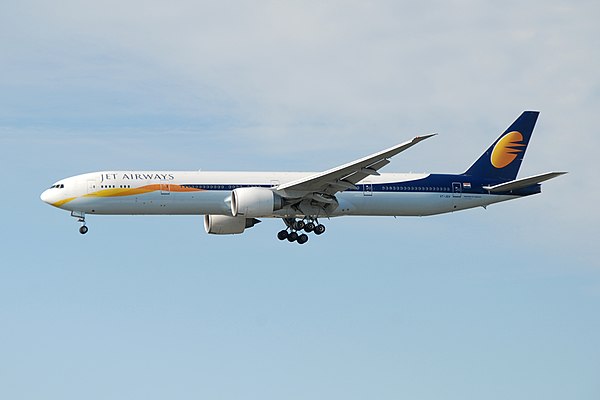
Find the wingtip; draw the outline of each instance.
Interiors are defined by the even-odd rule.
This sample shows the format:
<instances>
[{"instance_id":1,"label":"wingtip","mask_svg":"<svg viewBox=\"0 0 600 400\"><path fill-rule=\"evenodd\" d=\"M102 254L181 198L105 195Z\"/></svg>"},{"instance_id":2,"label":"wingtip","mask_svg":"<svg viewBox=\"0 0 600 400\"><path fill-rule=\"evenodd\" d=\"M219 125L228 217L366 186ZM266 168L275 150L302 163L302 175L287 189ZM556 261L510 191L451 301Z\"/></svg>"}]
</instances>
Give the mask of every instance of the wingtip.
<instances>
[{"instance_id":1,"label":"wingtip","mask_svg":"<svg viewBox=\"0 0 600 400\"><path fill-rule=\"evenodd\" d=\"M437 133L432 133L430 134L423 135L417 136L413 139L415 140L424 140L434 136L437 136Z\"/></svg>"}]
</instances>

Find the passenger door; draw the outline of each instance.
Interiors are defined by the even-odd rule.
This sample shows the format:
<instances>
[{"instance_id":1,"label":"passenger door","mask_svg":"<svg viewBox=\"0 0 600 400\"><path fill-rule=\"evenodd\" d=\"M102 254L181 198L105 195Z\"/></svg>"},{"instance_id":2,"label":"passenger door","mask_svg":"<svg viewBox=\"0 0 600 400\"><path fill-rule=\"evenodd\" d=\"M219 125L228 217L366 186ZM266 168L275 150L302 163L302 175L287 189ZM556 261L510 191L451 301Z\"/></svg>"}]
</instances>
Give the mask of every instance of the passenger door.
<instances>
[{"instance_id":1,"label":"passenger door","mask_svg":"<svg viewBox=\"0 0 600 400\"><path fill-rule=\"evenodd\" d=\"M88 194L96 192L98 189L98 184L96 180L88 180L87 183L87 192Z\"/></svg>"}]
</instances>

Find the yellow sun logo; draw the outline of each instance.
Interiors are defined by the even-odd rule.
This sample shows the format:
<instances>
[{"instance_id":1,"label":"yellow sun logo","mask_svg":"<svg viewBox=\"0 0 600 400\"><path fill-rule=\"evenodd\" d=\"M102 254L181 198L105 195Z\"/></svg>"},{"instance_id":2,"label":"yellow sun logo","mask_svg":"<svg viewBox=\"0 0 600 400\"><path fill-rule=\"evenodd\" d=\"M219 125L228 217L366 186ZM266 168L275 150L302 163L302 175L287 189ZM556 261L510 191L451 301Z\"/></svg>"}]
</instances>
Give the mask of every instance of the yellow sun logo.
<instances>
[{"instance_id":1,"label":"yellow sun logo","mask_svg":"<svg viewBox=\"0 0 600 400\"><path fill-rule=\"evenodd\" d=\"M491 162L494 167L499 169L507 166L518 157L516 156L523 152L526 146L523 142L523 137L521 133L517 131L511 131L501 138L494 147L491 156Z\"/></svg>"}]
</instances>

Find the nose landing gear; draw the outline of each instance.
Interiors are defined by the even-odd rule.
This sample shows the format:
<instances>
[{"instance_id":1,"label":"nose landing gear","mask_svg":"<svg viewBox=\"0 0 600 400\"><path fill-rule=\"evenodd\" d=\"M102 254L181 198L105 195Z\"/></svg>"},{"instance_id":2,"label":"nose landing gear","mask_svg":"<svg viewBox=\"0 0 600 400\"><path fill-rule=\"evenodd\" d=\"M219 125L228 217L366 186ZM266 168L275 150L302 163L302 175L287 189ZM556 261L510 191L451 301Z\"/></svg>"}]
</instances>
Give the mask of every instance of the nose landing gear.
<instances>
[{"instance_id":1,"label":"nose landing gear","mask_svg":"<svg viewBox=\"0 0 600 400\"><path fill-rule=\"evenodd\" d=\"M83 212L72 211L71 214L72 217L77 218L77 222L82 223L82 225L79 229L79 231L82 235L87 233L89 229L86 225L85 218L85 213Z\"/></svg>"}]
</instances>

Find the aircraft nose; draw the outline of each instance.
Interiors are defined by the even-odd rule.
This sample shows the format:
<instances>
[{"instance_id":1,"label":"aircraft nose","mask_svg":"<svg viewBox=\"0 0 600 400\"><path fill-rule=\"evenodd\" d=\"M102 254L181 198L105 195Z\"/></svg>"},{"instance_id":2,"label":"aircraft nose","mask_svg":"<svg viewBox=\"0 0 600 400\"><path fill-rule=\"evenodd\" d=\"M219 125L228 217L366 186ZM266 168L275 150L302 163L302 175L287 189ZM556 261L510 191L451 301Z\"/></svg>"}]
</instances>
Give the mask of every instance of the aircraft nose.
<instances>
[{"instance_id":1,"label":"aircraft nose","mask_svg":"<svg viewBox=\"0 0 600 400\"><path fill-rule=\"evenodd\" d=\"M49 190L46 190L40 195L40 199L44 202L50 204L50 197Z\"/></svg>"}]
</instances>

